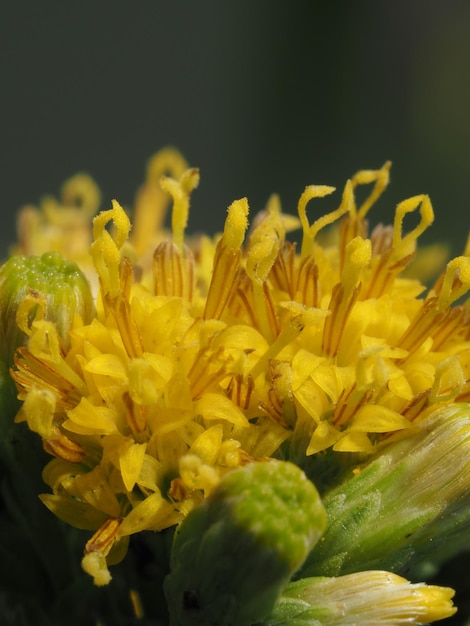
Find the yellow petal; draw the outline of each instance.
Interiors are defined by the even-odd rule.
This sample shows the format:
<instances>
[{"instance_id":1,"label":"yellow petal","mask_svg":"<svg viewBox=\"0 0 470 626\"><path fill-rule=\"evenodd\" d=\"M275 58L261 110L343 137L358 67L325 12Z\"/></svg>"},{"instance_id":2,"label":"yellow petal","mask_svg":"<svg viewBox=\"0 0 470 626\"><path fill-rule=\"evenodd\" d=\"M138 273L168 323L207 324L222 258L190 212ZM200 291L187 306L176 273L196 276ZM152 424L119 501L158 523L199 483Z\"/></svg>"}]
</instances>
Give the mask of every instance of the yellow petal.
<instances>
[{"instance_id":1,"label":"yellow petal","mask_svg":"<svg viewBox=\"0 0 470 626\"><path fill-rule=\"evenodd\" d=\"M309 415L313 418L315 422L320 422L321 417L328 408L328 401L322 389L310 378L305 381L294 393L295 399Z\"/></svg>"},{"instance_id":2,"label":"yellow petal","mask_svg":"<svg viewBox=\"0 0 470 626\"><path fill-rule=\"evenodd\" d=\"M375 432L379 433L396 431L410 426L410 422L404 417L398 413L381 405L366 405L361 407L355 415L350 426L350 430L360 432Z\"/></svg>"},{"instance_id":3,"label":"yellow petal","mask_svg":"<svg viewBox=\"0 0 470 626\"><path fill-rule=\"evenodd\" d=\"M369 439L366 433L360 432L351 432L342 437L333 447L333 451L350 452L362 452L369 453L373 452L374 448Z\"/></svg>"},{"instance_id":4,"label":"yellow petal","mask_svg":"<svg viewBox=\"0 0 470 626\"><path fill-rule=\"evenodd\" d=\"M402 374L394 378L390 378L388 385L388 389L395 395L399 398L409 401L413 398L413 392L409 383L405 375Z\"/></svg>"},{"instance_id":5,"label":"yellow petal","mask_svg":"<svg viewBox=\"0 0 470 626\"><path fill-rule=\"evenodd\" d=\"M323 420L319 424L315 430L311 438L308 446L306 452L307 455L311 455L326 449L333 445L342 437L342 433L327 421Z\"/></svg>"},{"instance_id":6,"label":"yellow petal","mask_svg":"<svg viewBox=\"0 0 470 626\"><path fill-rule=\"evenodd\" d=\"M299 388L305 381L318 367L324 360L323 357L320 357L304 349L299 349L292 360L292 371L293 375L292 386L293 391ZM327 372L332 372L332 368L327 368Z\"/></svg>"},{"instance_id":7,"label":"yellow petal","mask_svg":"<svg viewBox=\"0 0 470 626\"><path fill-rule=\"evenodd\" d=\"M238 426L248 426L249 423L243 412L224 395L215 393L206 393L196 402L196 412L208 420L221 419L232 423Z\"/></svg>"},{"instance_id":8,"label":"yellow petal","mask_svg":"<svg viewBox=\"0 0 470 626\"><path fill-rule=\"evenodd\" d=\"M63 427L72 432L79 434L108 434L116 431L117 429L114 419L114 412L109 408L105 406L96 406L85 397L82 397L79 404L75 407L67 412L68 419L64 422Z\"/></svg>"},{"instance_id":9,"label":"yellow petal","mask_svg":"<svg viewBox=\"0 0 470 626\"><path fill-rule=\"evenodd\" d=\"M121 513L121 507L116 496L113 492L101 470L101 466L96 466L91 472L83 473L77 476L74 481L74 486L78 491L80 495L80 499L84 500L96 509L103 512L110 517L117 518Z\"/></svg>"},{"instance_id":10,"label":"yellow petal","mask_svg":"<svg viewBox=\"0 0 470 626\"><path fill-rule=\"evenodd\" d=\"M221 424L216 425L211 427L204 431L193 443L190 449L190 453L196 455L202 459L202 461L208 464L214 465L217 459L222 441L223 433L223 428Z\"/></svg>"},{"instance_id":11,"label":"yellow petal","mask_svg":"<svg viewBox=\"0 0 470 626\"><path fill-rule=\"evenodd\" d=\"M95 530L101 526L108 518L106 514L87 503L76 500L69 497L61 496L50 494L41 494L39 497L45 506L60 519L73 527L85 530Z\"/></svg>"},{"instance_id":12,"label":"yellow petal","mask_svg":"<svg viewBox=\"0 0 470 626\"><path fill-rule=\"evenodd\" d=\"M160 492L156 492L145 499L135 506L129 514L125 517L118 530L116 536L121 537L146 530L160 530L165 527L164 521L174 509L173 505L165 500L162 496Z\"/></svg>"},{"instance_id":13,"label":"yellow petal","mask_svg":"<svg viewBox=\"0 0 470 626\"><path fill-rule=\"evenodd\" d=\"M120 453L119 457L121 473L124 484L128 491L132 491L137 480L140 474L146 449L147 444L132 444L125 450Z\"/></svg>"},{"instance_id":14,"label":"yellow petal","mask_svg":"<svg viewBox=\"0 0 470 626\"><path fill-rule=\"evenodd\" d=\"M98 374L109 377L125 381L127 381L127 371L121 359L116 354L102 354L90 360L85 367L86 371L94 374Z\"/></svg>"}]
</instances>

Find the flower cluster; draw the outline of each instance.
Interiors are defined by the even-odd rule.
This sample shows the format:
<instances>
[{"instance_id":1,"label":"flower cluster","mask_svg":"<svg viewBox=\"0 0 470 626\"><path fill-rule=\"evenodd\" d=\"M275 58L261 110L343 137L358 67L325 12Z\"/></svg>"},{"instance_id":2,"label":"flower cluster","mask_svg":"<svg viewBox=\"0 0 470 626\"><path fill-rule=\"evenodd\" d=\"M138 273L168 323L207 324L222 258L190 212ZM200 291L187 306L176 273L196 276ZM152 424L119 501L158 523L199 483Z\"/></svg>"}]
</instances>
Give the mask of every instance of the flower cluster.
<instances>
[{"instance_id":1,"label":"flower cluster","mask_svg":"<svg viewBox=\"0 0 470 626\"><path fill-rule=\"evenodd\" d=\"M466 404L470 399L470 309L461 301L470 288L470 251L449 261L429 290L417 276L421 262L416 240L433 222L433 210L427 195L411 197L397 206L393 225L368 229L367 215L388 184L390 163L375 171L360 171L346 183L338 208L312 220L311 205L334 191L333 187L311 185L301 195L296 216L284 214L275 195L250 223L247 199L237 200L229 207L223 233L214 237L185 235L191 194L199 183L199 171L188 167L176 151L166 149L151 161L146 182L137 198L132 220L117 201L94 218L92 235L87 224L99 201L95 186L84 176L73 178L64 189L65 210L49 199L40 210L28 208L20 217L20 243L15 252L29 257L54 249L78 264L88 279L95 297L74 286L73 306L51 313L42 289L31 287L27 294L11 295L10 266L2 268L0 287L8 283L9 316L14 307L20 336L11 371L22 404L16 419L41 436L45 450L53 456L42 474L51 491L40 498L59 519L90 532L82 565L99 586L111 581L108 566L124 558L131 535L147 530L158 531L179 525L217 495L232 473L259 464L288 461L302 468L321 493L329 522L322 542L309 553L301 581L286 590L269 624L284 624L282 611L289 605L302 624L340 624L334 608L341 578L315 579L310 576L343 576L353 613L366 611L354 586L368 586L377 597L393 588L390 602L401 606L401 617L421 624L452 614L448 592L422 585L414 592L404 579L377 570L400 568L422 550L434 527L447 531L437 520L458 503L465 520L470 484L468 469L470 454ZM432 485L423 480L426 462L452 438L457 466L447 482L433 477L440 490L431 503ZM388 497L398 498L412 459L417 459L414 492L406 495L410 508L416 499L415 525L405 526L397 508L389 518ZM391 519L395 530L384 543L372 517ZM355 190L361 185L373 185L367 198L358 207ZM448 458L442 453L436 462L435 477L447 471ZM172 199L171 230L164 230L165 211ZM290 233L301 228L301 244L292 243ZM404 226L409 214L417 214L410 231ZM354 581L354 571L377 569ZM441 420L462 425L458 434ZM361 537L356 550L348 551L348 543ZM318 593L325 607L311 607ZM402 609L411 596L417 609ZM388 610L379 603L373 609L386 616ZM439 253L425 264L439 265ZM453 550L460 549L458 526ZM349 524L355 534L339 531ZM363 623L377 623L373 614Z\"/></svg>"}]
</instances>

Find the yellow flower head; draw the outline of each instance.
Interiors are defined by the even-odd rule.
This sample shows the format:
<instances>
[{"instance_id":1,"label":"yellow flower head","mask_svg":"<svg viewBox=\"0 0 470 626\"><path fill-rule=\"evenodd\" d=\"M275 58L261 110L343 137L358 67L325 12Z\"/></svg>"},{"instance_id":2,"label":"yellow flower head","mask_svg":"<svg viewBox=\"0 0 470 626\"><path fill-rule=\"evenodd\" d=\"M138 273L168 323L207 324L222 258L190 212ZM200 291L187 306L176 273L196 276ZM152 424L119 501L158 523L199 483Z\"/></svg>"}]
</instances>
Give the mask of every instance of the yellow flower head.
<instances>
[{"instance_id":1,"label":"yellow flower head","mask_svg":"<svg viewBox=\"0 0 470 626\"><path fill-rule=\"evenodd\" d=\"M159 530L176 524L212 490L227 472L250 461L272 457L291 458L302 466L306 458L329 450L356 454L357 459L376 451L389 437L405 437L415 431L420 419L438 405L470 399L469 307L457 303L470 288L470 261L467 255L452 260L427 294L422 283L404 274L415 256L418 238L434 219L429 197L416 196L398 204L393 227L378 226L369 235L366 216L388 183L389 163L377 171L361 171L347 182L338 209L312 221L310 203L335 191L329 186L308 186L299 199L298 217L284 215L275 196L248 230L248 200L236 200L229 208L223 234L213 239L187 240L185 233L191 191L198 185L199 171L182 167L182 161L171 151L168 166L158 168L179 174L161 178L160 185L173 199L172 233L165 233L162 225L163 197L152 173L136 205L134 235L127 214L117 202L95 218L90 251L99 285L95 316L91 323L75 323L70 333L70 345L65 348L53 323L38 319L30 322L28 347L17 354L13 376L24 404L18 416L43 437L45 449L55 457L44 470L44 479L53 491L41 498L54 513L74 526L97 531L87 544L84 565L102 583L107 583L106 564L123 556L129 535L147 529ZM372 183L371 194L360 207L356 206L355 187ZM300 250L285 237L300 224L303 233ZM417 225L408 231L404 223L409 213L418 213Z\"/></svg>"}]
</instances>

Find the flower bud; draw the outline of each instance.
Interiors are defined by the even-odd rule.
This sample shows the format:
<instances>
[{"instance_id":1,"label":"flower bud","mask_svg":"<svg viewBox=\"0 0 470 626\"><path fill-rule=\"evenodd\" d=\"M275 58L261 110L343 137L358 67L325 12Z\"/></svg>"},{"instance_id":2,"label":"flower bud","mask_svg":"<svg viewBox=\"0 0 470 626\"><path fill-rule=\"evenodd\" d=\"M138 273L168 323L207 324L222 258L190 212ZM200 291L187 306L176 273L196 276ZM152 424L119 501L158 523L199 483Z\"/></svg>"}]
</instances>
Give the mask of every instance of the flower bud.
<instances>
[{"instance_id":1,"label":"flower bud","mask_svg":"<svg viewBox=\"0 0 470 626\"><path fill-rule=\"evenodd\" d=\"M354 475L326 494L323 500L329 521L327 529L322 539L309 556L302 569L301 576L338 575L368 569L384 569L402 572L419 561L430 558L442 560L454 554L468 542L467 530L470 520L470 404L456 404L439 408L418 424L420 431L404 440L391 443Z\"/></svg>"},{"instance_id":2,"label":"flower bud","mask_svg":"<svg viewBox=\"0 0 470 626\"><path fill-rule=\"evenodd\" d=\"M9 372L16 349L27 342L29 328L35 319L42 317L55 323L62 345L66 348L69 344L69 332L76 318L80 317L85 324L91 321L94 306L89 286L86 278L75 263L65 259L58 252L50 252L37 257L14 256L7 260L0 269L0 347L1 351L0 374L0 398L2 442L6 446L10 438L8 433L13 422L14 415L18 409L14 384L10 377Z\"/></svg>"},{"instance_id":3,"label":"flower bud","mask_svg":"<svg viewBox=\"0 0 470 626\"><path fill-rule=\"evenodd\" d=\"M188 515L175 534L171 558L171 572L164 583L169 606L172 626L207 624L249 626L269 615L285 585L320 537L326 525L325 513L316 489L299 468L288 462L264 462L250 464L227 474L208 498Z\"/></svg>"},{"instance_id":4,"label":"flower bud","mask_svg":"<svg viewBox=\"0 0 470 626\"><path fill-rule=\"evenodd\" d=\"M375 626L379 624L426 624L449 617L457 611L451 600L454 594L453 589L427 585L423 583L411 584L405 579L387 571L365 571L335 578L313 578L301 579L287 586L267 623L271 626L304 626L308 625L337 626L356 624L363 626Z\"/></svg>"},{"instance_id":5,"label":"flower bud","mask_svg":"<svg viewBox=\"0 0 470 626\"><path fill-rule=\"evenodd\" d=\"M28 320L31 323L40 306L44 308L43 314L46 319L55 322L60 336L65 346L69 343L68 333L72 326L75 316L80 316L85 324L92 320L93 303L89 285L84 275L75 263L65 259L57 252L48 252L39 257L14 256L7 260L0 269L0 344L4 360L10 365L16 348L25 342L25 333L17 326L17 313L20 305L27 297L31 298L31 307Z\"/></svg>"}]
</instances>

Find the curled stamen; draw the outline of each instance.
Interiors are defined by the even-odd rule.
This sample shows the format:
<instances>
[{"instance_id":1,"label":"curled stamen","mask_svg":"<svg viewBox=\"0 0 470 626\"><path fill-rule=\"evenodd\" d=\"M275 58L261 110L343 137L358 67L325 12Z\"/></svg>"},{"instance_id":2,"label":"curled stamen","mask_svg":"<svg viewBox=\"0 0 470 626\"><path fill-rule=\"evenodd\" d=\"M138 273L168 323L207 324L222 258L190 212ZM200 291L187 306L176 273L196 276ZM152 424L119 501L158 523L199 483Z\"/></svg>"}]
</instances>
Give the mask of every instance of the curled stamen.
<instances>
[{"instance_id":1,"label":"curled stamen","mask_svg":"<svg viewBox=\"0 0 470 626\"><path fill-rule=\"evenodd\" d=\"M445 271L441 279L436 287L438 294L438 299L437 306L440 310L449 306L469 291L470 287L470 258L466 256L461 256L453 259L448 263Z\"/></svg>"},{"instance_id":2,"label":"curled stamen","mask_svg":"<svg viewBox=\"0 0 470 626\"><path fill-rule=\"evenodd\" d=\"M388 185L390 177L391 162L387 161L379 170L361 170L354 175L351 182L353 190L359 185L369 184L375 182L375 184L371 192L357 212L357 216L361 219L365 217L371 207L378 199Z\"/></svg>"},{"instance_id":3,"label":"curled stamen","mask_svg":"<svg viewBox=\"0 0 470 626\"><path fill-rule=\"evenodd\" d=\"M396 210L394 223L392 249L395 251L391 261L395 262L415 252L417 239L434 221L434 214L429 196L422 194L410 198L398 204ZM413 212L419 208L421 220L410 232L403 236L402 232L403 226L403 221L406 214Z\"/></svg>"},{"instance_id":4,"label":"curled stamen","mask_svg":"<svg viewBox=\"0 0 470 626\"><path fill-rule=\"evenodd\" d=\"M188 219L189 214L190 194L199 185L199 170L195 168L184 171L179 181L167 177L163 177L160 182L162 189L169 193L173 197L172 225L173 239L178 248L183 252L184 246L184 234Z\"/></svg>"},{"instance_id":5,"label":"curled stamen","mask_svg":"<svg viewBox=\"0 0 470 626\"><path fill-rule=\"evenodd\" d=\"M413 258L416 248L416 241L423 231L429 227L434 218L432 207L428 196L419 195L402 202L397 206L393 228L380 226L374 231L372 239L374 253L371 264L371 273L367 285L361 294L362 298L378 298L390 290L396 277L400 274ZM404 216L418 209L422 218L416 227L405 235L402 234Z\"/></svg>"},{"instance_id":6,"label":"curled stamen","mask_svg":"<svg viewBox=\"0 0 470 626\"><path fill-rule=\"evenodd\" d=\"M298 212L302 227L303 232L301 256L304 257L312 253L313 243L318 232L326 226L333 223L342 215L349 210L350 198L350 186L346 185L349 191L343 195L343 201L338 209L319 218L312 224L309 223L306 213L306 209L307 205L311 199L324 197L334 192L335 188L330 186L320 185L311 185L306 187L299 200L298 205Z\"/></svg>"},{"instance_id":7,"label":"curled stamen","mask_svg":"<svg viewBox=\"0 0 470 626\"><path fill-rule=\"evenodd\" d=\"M91 177L86 174L77 174L68 180L62 187L61 199L64 206L71 207L76 207L82 210L86 217L90 218L95 214L99 207L101 199L101 194L98 187Z\"/></svg>"},{"instance_id":8,"label":"curled stamen","mask_svg":"<svg viewBox=\"0 0 470 626\"><path fill-rule=\"evenodd\" d=\"M93 231L95 240L91 246L91 252L95 267L101 280L104 292L109 293L112 297L116 297L119 293L121 285L119 277L120 249L126 241L131 227L129 219L122 208L117 201L113 200L113 208L107 211L102 212L93 220ZM116 230L113 237L106 229L108 222L113 222Z\"/></svg>"},{"instance_id":9,"label":"curled stamen","mask_svg":"<svg viewBox=\"0 0 470 626\"><path fill-rule=\"evenodd\" d=\"M161 177L165 174L169 175L173 178L178 179L188 167L186 160L179 151L171 147L166 147L159 151L150 158L147 165L146 182L158 185L160 184Z\"/></svg>"}]
</instances>

